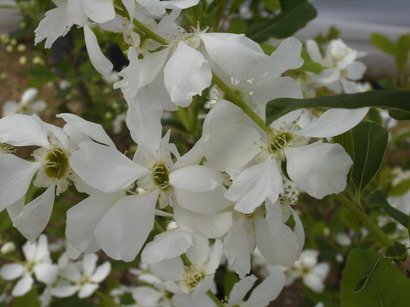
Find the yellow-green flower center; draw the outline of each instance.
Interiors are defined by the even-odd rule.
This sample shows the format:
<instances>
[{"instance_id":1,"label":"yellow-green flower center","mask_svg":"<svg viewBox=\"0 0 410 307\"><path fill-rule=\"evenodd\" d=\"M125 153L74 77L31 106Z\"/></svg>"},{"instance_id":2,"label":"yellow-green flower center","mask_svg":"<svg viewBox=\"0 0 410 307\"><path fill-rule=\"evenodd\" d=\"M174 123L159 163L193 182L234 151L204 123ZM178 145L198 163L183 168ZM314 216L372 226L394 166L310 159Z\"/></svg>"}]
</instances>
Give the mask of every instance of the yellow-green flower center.
<instances>
[{"instance_id":1,"label":"yellow-green flower center","mask_svg":"<svg viewBox=\"0 0 410 307\"><path fill-rule=\"evenodd\" d=\"M200 269L193 265L190 266L190 267L186 269L185 281L186 285L192 289L197 287L204 279L206 275Z\"/></svg>"},{"instance_id":2,"label":"yellow-green flower center","mask_svg":"<svg viewBox=\"0 0 410 307\"><path fill-rule=\"evenodd\" d=\"M168 188L169 186L169 172L168 168L165 164L161 163L158 163L153 166L152 171L152 178L154 182L158 187L158 188L163 190Z\"/></svg>"},{"instance_id":3,"label":"yellow-green flower center","mask_svg":"<svg viewBox=\"0 0 410 307\"><path fill-rule=\"evenodd\" d=\"M63 178L67 173L69 169L69 161L68 156L64 149L60 148L55 148L49 151L48 151L45 157L45 172L47 176L53 179L57 179L58 180Z\"/></svg>"},{"instance_id":4,"label":"yellow-green flower center","mask_svg":"<svg viewBox=\"0 0 410 307\"><path fill-rule=\"evenodd\" d=\"M290 144L293 138L291 134L287 132L283 132L273 136L269 142L268 147L269 152L272 153L277 153L279 152L285 147L289 144Z\"/></svg>"}]
</instances>

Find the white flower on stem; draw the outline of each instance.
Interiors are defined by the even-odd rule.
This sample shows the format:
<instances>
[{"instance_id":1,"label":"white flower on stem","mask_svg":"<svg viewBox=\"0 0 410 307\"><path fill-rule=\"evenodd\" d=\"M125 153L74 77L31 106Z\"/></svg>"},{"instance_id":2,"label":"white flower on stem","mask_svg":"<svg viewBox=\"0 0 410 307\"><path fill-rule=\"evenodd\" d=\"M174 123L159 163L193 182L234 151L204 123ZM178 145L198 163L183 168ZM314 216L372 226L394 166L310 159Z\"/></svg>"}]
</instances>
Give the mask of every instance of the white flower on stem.
<instances>
[{"instance_id":1,"label":"white flower on stem","mask_svg":"<svg viewBox=\"0 0 410 307\"><path fill-rule=\"evenodd\" d=\"M101 247L111 258L131 261L136 257L153 227L156 211L157 200L159 200L158 209L162 209L169 205L173 206L175 217L180 227L191 228L187 224L196 218L198 222L198 232L209 237L220 237L229 229L232 215L228 212L218 212L232 204L223 197L225 190L221 185L222 181L222 174L204 166L196 165L202 157L193 151L178 159L175 164L172 159L171 152L179 158L175 145L169 143L169 133L161 139L162 129L160 121L162 111L153 110L147 103L142 102L136 105L130 106L127 123L131 131L131 137L139 144L138 149L132 161L113 148L89 142L83 142L80 146L80 150L71 156L70 163L78 175L89 185L105 193L123 193L127 190L131 195L120 198L117 202L101 206L92 224L86 227L91 231L95 224L95 232L86 237L95 237ZM74 220L67 223L70 227L70 231L78 234L72 237L80 238L76 228L82 223L89 223L83 218L81 222ZM204 208L202 212L193 212L191 202L196 202L208 204L208 208ZM87 207L100 205L93 203L91 195L87 206L81 205L82 209L72 208L71 212L77 211L76 215L80 215ZM140 194L136 187L144 189L144 194ZM114 222L117 226L113 229Z\"/></svg>"},{"instance_id":2,"label":"white flower on stem","mask_svg":"<svg viewBox=\"0 0 410 307\"><path fill-rule=\"evenodd\" d=\"M161 16L165 14L167 9L179 10L188 8L197 5L199 2L199 0L173 0L169 1L151 0L136 0L137 3L144 8L151 14L155 16Z\"/></svg>"},{"instance_id":3,"label":"white flower on stem","mask_svg":"<svg viewBox=\"0 0 410 307\"><path fill-rule=\"evenodd\" d=\"M181 257L167 259L157 263L152 264L150 268L153 274L160 278L164 282L155 284L156 286L176 294L188 294L194 297L200 296L208 291L213 285L214 274L220 263L222 252L222 242L219 240L215 240L214 244L210 245L207 239L194 234L193 241L193 246L186 251L186 256L190 263L185 265Z\"/></svg>"},{"instance_id":4,"label":"white flower on stem","mask_svg":"<svg viewBox=\"0 0 410 307\"><path fill-rule=\"evenodd\" d=\"M264 307L269 305L269 303L276 299L282 290L285 284L285 275L278 269L276 269L257 286L252 292L248 299L245 301L245 297L250 290L253 286L257 278L253 275L248 276L242 279L234 285L231 291L227 305L227 306L232 307Z\"/></svg>"},{"instance_id":5,"label":"white flower on stem","mask_svg":"<svg viewBox=\"0 0 410 307\"><path fill-rule=\"evenodd\" d=\"M34 101L34 100L38 93L38 90L34 88L30 88L25 90L19 102L10 101L6 101L3 106L3 116L8 116L16 114L29 114L27 115L37 114L45 110L48 105L42 100Z\"/></svg>"},{"instance_id":6,"label":"white flower on stem","mask_svg":"<svg viewBox=\"0 0 410 307\"><path fill-rule=\"evenodd\" d=\"M297 278L302 278L305 285L314 291L318 293L323 292L324 288L324 281L329 273L330 267L328 263L318 263L318 258L319 252L315 250L304 250L300 256L300 260L296 261L295 265L289 268L286 272L286 278L287 276L286 284L289 285L293 283Z\"/></svg>"},{"instance_id":7,"label":"white flower on stem","mask_svg":"<svg viewBox=\"0 0 410 307\"><path fill-rule=\"evenodd\" d=\"M125 294L130 294L135 302L133 306L150 307L154 306L163 307L171 307L171 300L167 296L167 292L160 289L156 289L152 287L145 286L129 287L121 285L119 288L113 289L110 293L114 300L117 304L121 304L120 297Z\"/></svg>"},{"instance_id":8,"label":"white flower on stem","mask_svg":"<svg viewBox=\"0 0 410 307\"><path fill-rule=\"evenodd\" d=\"M100 283L106 279L111 270L111 265L109 262L105 262L97 267L98 256L95 254L88 254L83 257L82 261L72 262L68 262L59 272L59 276L61 277L51 290L52 295L61 298L71 296L78 292L78 298L85 298L91 296L98 287Z\"/></svg>"},{"instance_id":9,"label":"white flower on stem","mask_svg":"<svg viewBox=\"0 0 410 307\"><path fill-rule=\"evenodd\" d=\"M58 272L57 266L52 264L48 247L47 238L45 235L41 235L39 238L37 243L26 242L22 248L25 259L26 260L19 263L4 264L0 270L0 276L6 280L12 280L20 278L16 285L14 287L11 294L14 296L21 296L30 291L34 282L33 274L37 280L48 285L52 284L56 279Z\"/></svg>"},{"instance_id":10,"label":"white flower on stem","mask_svg":"<svg viewBox=\"0 0 410 307\"><path fill-rule=\"evenodd\" d=\"M316 87L324 86L335 93L339 93L343 92L348 93L355 93L360 91L358 85L355 81L361 79L366 69L365 65L362 63L355 60L366 55L366 53L351 49L342 40L338 39L336 40L332 40L327 47L326 52L324 57L321 55L318 44L313 40L307 40L306 45L307 51L312 61L320 64L326 68L318 74L309 76L309 83L312 83Z\"/></svg>"},{"instance_id":11,"label":"white flower on stem","mask_svg":"<svg viewBox=\"0 0 410 307\"><path fill-rule=\"evenodd\" d=\"M68 114L60 114L68 122L63 129L43 122L35 115L31 116L19 114L5 117L0 120L0 143L6 143L15 146L36 146L40 147L33 152L34 161L26 161L12 154L0 154L0 193L2 197L0 201L0 210L7 209L15 227L30 241L34 241L46 226L51 214L55 196L65 191L69 184L69 180L77 181L69 164L69 158L72 152L78 148L78 142L93 139L101 143L112 145L111 141L101 129L100 125L88 122L74 115ZM24 206L24 197L32 180L35 186L48 188L45 192Z\"/></svg>"},{"instance_id":12,"label":"white flower on stem","mask_svg":"<svg viewBox=\"0 0 410 307\"><path fill-rule=\"evenodd\" d=\"M327 111L318 119L309 123L305 122L302 111L294 111L277 120L270 125L271 133L263 132L254 126L241 110L230 102L221 100L213 108L208 114L204 123L203 146L208 163L217 169L226 170L231 173L235 173L233 183L224 195L230 200L236 202L235 209L246 214L250 214L268 198L273 202L284 192L280 165L285 161L288 175L298 188L317 198L322 198L327 195L343 191L346 185L346 178L352 162L349 156L339 144L323 143L319 141L308 145L309 138L323 138L338 135L350 129L360 122L367 112L367 108L355 110L332 109Z\"/></svg>"}]
</instances>

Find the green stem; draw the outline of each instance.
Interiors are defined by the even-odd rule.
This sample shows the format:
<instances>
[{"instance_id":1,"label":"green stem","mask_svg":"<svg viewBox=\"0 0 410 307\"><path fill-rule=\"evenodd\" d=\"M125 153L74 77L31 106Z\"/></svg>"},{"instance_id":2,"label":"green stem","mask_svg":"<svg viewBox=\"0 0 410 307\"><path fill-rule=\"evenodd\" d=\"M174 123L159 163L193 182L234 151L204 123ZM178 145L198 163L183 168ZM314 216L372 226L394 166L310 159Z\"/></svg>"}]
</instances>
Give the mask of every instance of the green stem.
<instances>
[{"instance_id":1,"label":"green stem","mask_svg":"<svg viewBox=\"0 0 410 307\"><path fill-rule=\"evenodd\" d=\"M164 38L154 32L147 27L142 23L136 19L134 19L134 25L142 31L149 37L154 40L163 45L169 45L168 41Z\"/></svg>"},{"instance_id":2,"label":"green stem","mask_svg":"<svg viewBox=\"0 0 410 307\"><path fill-rule=\"evenodd\" d=\"M213 82L225 93L232 103L236 105L242 109L259 127L268 133L270 133L271 129L265 125L265 122L246 104L239 95L221 80L217 75L213 73Z\"/></svg>"},{"instance_id":3,"label":"green stem","mask_svg":"<svg viewBox=\"0 0 410 307\"><path fill-rule=\"evenodd\" d=\"M222 303L211 290L208 290L207 293L210 298L214 301L217 306L222 307L226 307L225 304Z\"/></svg>"},{"instance_id":4,"label":"green stem","mask_svg":"<svg viewBox=\"0 0 410 307\"><path fill-rule=\"evenodd\" d=\"M373 221L365 212L362 208L361 204L358 204L352 201L345 196L340 194L339 198L347 208L353 212L358 218L379 241L384 247L388 248L394 244L392 242L385 234Z\"/></svg>"}]
</instances>

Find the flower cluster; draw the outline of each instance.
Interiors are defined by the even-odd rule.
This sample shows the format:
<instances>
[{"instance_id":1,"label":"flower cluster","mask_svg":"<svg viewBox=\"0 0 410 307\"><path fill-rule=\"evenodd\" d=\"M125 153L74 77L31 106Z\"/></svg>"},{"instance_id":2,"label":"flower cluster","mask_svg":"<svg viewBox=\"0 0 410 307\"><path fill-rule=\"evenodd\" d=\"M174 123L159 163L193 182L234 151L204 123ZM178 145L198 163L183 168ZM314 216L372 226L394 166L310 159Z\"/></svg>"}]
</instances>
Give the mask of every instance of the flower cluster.
<instances>
[{"instance_id":1,"label":"flower cluster","mask_svg":"<svg viewBox=\"0 0 410 307\"><path fill-rule=\"evenodd\" d=\"M232 290L227 306L265 306L278 295L286 280L281 272L275 272L257 287L247 301L242 300L255 282L255 276L244 277L251 272L251 257L257 247L270 264L292 267L301 255L304 242L304 228L294 209L301 191L319 199L343 191L352 161L341 145L328 142L330 138L351 129L366 115L367 109L350 110L332 109L315 118L305 110L291 112L269 125L265 125L265 107L270 100L283 97L302 98L302 92L297 81L282 73L302 66L301 52L302 44L295 38L285 39L269 57L258 44L243 35L226 33L208 33L198 27L187 33L175 23L182 9L196 5L199 0L152 1L132 0L114 1L64 0L55 2L57 7L49 11L36 30L36 43L45 40L45 46L50 47L57 38L66 34L73 25L83 27L86 45L93 67L104 76L113 75L113 65L100 49L95 31L119 32L127 46L128 66L118 73L119 79L113 87L120 88L128 104L126 123L137 149L132 158L120 151L101 126L71 114L58 114L67 124L62 128L45 123L39 117L17 114L0 119L0 142L3 146L34 146L33 161L25 161L9 151L0 154L0 209L7 209L14 226L29 240L34 242L46 227L52 212L55 196L65 192L70 185L89 196L67 211L66 232L70 254L85 253L84 260L89 266L81 268L74 264L62 264L67 270L59 270L65 279L57 282L53 278L51 294L60 297L77 292L83 297L91 293L109 270L105 266L94 273L96 258L91 255L101 249L113 260L133 261L141 252L142 263L148 264L157 277L154 285L173 294L173 305L190 306L202 301L207 307L215 290L213 279L223 257L242 279ZM165 112L189 107L195 99L209 89L213 83L217 88L215 102L205 118L201 137L189 151L181 155L170 139L171 131L164 133L161 121ZM351 58L342 68L339 59L332 72L348 69L353 72L363 67L344 51L342 58ZM31 185L46 189L41 195L27 203L24 196ZM147 242L154 228L158 234ZM266 290L275 284L273 293Z\"/></svg>"}]
</instances>

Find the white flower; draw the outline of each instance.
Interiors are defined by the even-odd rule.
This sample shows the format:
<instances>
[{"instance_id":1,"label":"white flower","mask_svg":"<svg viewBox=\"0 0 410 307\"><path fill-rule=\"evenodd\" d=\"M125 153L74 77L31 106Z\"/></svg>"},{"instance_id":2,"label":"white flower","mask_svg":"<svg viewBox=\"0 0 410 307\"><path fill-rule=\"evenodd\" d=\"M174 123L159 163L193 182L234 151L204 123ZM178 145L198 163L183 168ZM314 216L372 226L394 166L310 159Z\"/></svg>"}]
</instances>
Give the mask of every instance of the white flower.
<instances>
[{"instance_id":1,"label":"white flower","mask_svg":"<svg viewBox=\"0 0 410 307\"><path fill-rule=\"evenodd\" d=\"M93 292L97 289L99 285L109 274L111 270L111 265L109 262L105 262L97 267L98 258L96 254L88 254L83 257L82 261L74 262L68 262L65 266L60 269L59 274L64 279L60 279L53 287L51 290L51 295L62 298L70 296L78 292L79 298L85 298L91 296Z\"/></svg>"},{"instance_id":2,"label":"white flower","mask_svg":"<svg viewBox=\"0 0 410 307\"><path fill-rule=\"evenodd\" d=\"M308 40L306 43L307 51L312 61L320 64L326 68L317 75L312 75L308 76L311 83L316 87L324 86L336 93L341 93L342 91L346 93L355 93L360 91L360 87L354 81L361 79L366 69L365 65L362 63L355 60L366 55L366 53L350 49L342 40L338 39L336 40L332 40L327 47L325 57L322 57L316 42L312 40Z\"/></svg>"},{"instance_id":3,"label":"white flower","mask_svg":"<svg viewBox=\"0 0 410 307\"><path fill-rule=\"evenodd\" d=\"M37 114L45 110L47 106L45 102L41 100L35 101L34 100L38 93L38 90L34 88L28 88L23 94L19 102L10 101L6 101L3 106L3 116L8 116L13 115L18 113L21 114L26 114L30 115L33 114Z\"/></svg>"},{"instance_id":4,"label":"white flower","mask_svg":"<svg viewBox=\"0 0 410 307\"><path fill-rule=\"evenodd\" d=\"M282 290L285 284L285 276L280 270L276 269L257 286L252 292L248 299L245 301L243 300L252 287L257 279L254 275L247 276L234 285L231 291L227 305L227 306L232 307L236 306L241 307L265 307L269 305L269 303L276 299Z\"/></svg>"},{"instance_id":5,"label":"white flower","mask_svg":"<svg viewBox=\"0 0 410 307\"><path fill-rule=\"evenodd\" d=\"M76 116L68 114L60 114L67 122L64 129L44 123L36 115L30 116L17 114L12 116L5 117L0 120L0 143L6 143L15 146L36 146L40 147L33 152L34 161L26 161L12 154L0 154L0 204L0 210L7 208L14 225L28 240L34 241L46 226L51 214L55 196L63 192L67 189L70 179L76 182L76 178L73 173L69 164L69 155L78 148L79 141L92 139L101 143L112 145L112 142L104 132L100 130L101 126L86 121ZM38 187L46 187L46 191L28 204L24 205L24 197L35 174L33 184Z\"/></svg>"},{"instance_id":6,"label":"white flower","mask_svg":"<svg viewBox=\"0 0 410 307\"><path fill-rule=\"evenodd\" d=\"M87 229L95 228L95 236L100 246L111 258L132 261L140 250L153 227L155 218L157 201L159 195L159 210L171 204L174 209L174 216L179 226L188 229L195 227L196 232L214 238L222 235L230 228L231 216L230 212L218 213L232 204L222 196L226 189L221 186L223 177L220 173L204 166L196 165L203 156L192 151L180 158L174 145L169 143L169 132L161 139L162 128L160 121L162 111L153 110L147 103L142 102L129 108L127 123L130 128L132 138L139 144L138 149L132 161L113 148L90 142L80 143L80 149L71 156L70 163L78 175L91 186L105 193L123 193L127 190L130 195L121 198L116 202L102 206L92 201L98 196L90 196L87 206L98 208L91 224L82 218L80 223L88 223ZM78 215L87 210L84 201L80 208L76 206L69 210L73 213L76 209ZM67 224L77 235L72 236L79 238L76 228L71 226L80 224L79 219L72 225L69 212L69 220ZM193 206L192 201L203 207L202 211ZM179 158L175 164L172 159L171 152ZM145 191L142 195L137 188L141 188ZM92 234L85 237L94 237ZM113 229L114 222L117 226Z\"/></svg>"},{"instance_id":7,"label":"white flower","mask_svg":"<svg viewBox=\"0 0 410 307\"><path fill-rule=\"evenodd\" d=\"M300 277L303 279L303 283L308 287L314 291L318 293L322 292L324 289L324 282L329 272L330 268L329 264L325 263L318 263L318 258L319 252L315 250L304 250L300 256L300 259L296 262L294 266L288 269L286 273L287 281L287 285L293 284L294 280Z\"/></svg>"},{"instance_id":8,"label":"white flower","mask_svg":"<svg viewBox=\"0 0 410 307\"><path fill-rule=\"evenodd\" d=\"M4 243L1 247L0 252L2 254L7 254L13 252L16 248L14 243L12 242L8 242Z\"/></svg>"},{"instance_id":9,"label":"white flower","mask_svg":"<svg viewBox=\"0 0 410 307\"><path fill-rule=\"evenodd\" d=\"M25 262L19 263L5 264L0 270L0 274L3 279L8 280L20 279L14 287L12 291L12 296L21 296L27 293L31 289L34 282L33 275L35 275L36 279L48 285L54 282L57 276L58 270L57 266L53 265L51 262L50 256L48 248L47 237L42 234L39 238L37 243L26 242L22 248L25 258Z\"/></svg>"},{"instance_id":10,"label":"white flower","mask_svg":"<svg viewBox=\"0 0 410 307\"><path fill-rule=\"evenodd\" d=\"M214 244L210 245L207 239L194 234L193 241L193 246L187 250L186 255L190 262L190 265L184 265L182 258L178 257L161 261L150 266L152 273L161 279L164 283L157 283L156 286L176 294L188 294L197 297L207 292L213 285L214 274L220 263L222 252L222 242L219 240L215 240Z\"/></svg>"}]
</instances>

